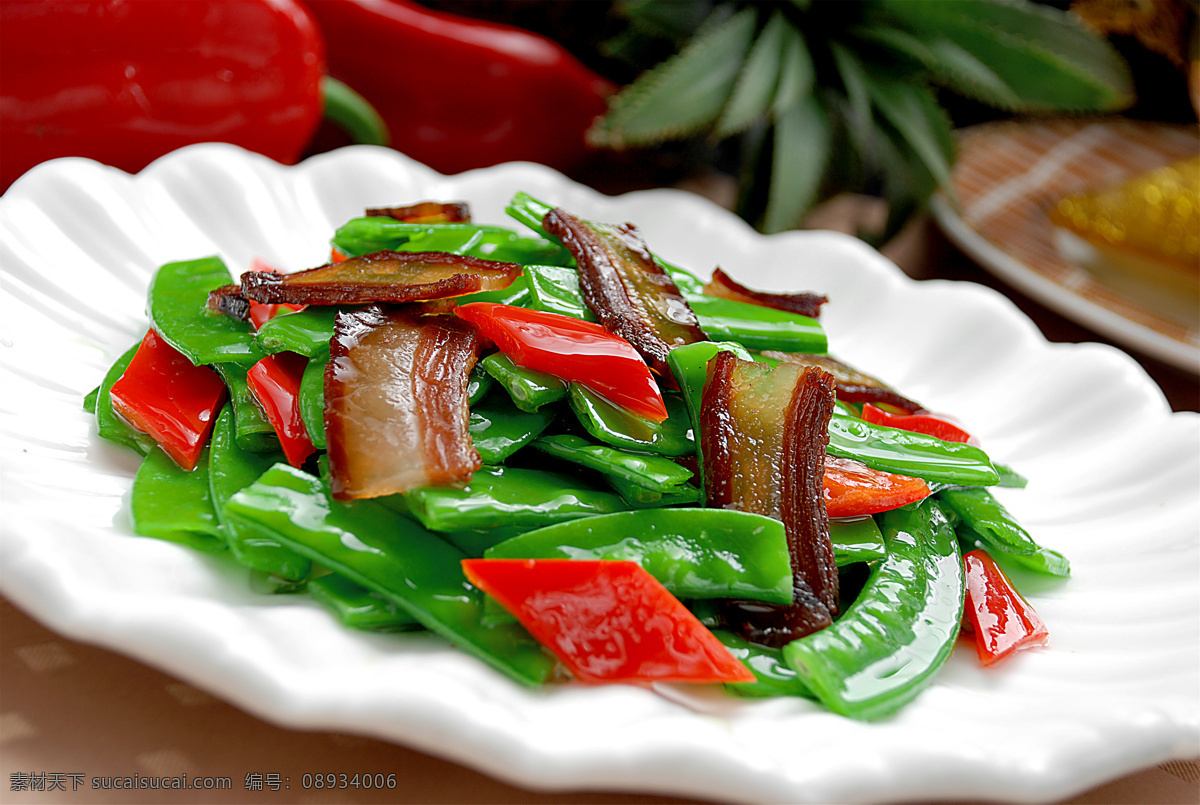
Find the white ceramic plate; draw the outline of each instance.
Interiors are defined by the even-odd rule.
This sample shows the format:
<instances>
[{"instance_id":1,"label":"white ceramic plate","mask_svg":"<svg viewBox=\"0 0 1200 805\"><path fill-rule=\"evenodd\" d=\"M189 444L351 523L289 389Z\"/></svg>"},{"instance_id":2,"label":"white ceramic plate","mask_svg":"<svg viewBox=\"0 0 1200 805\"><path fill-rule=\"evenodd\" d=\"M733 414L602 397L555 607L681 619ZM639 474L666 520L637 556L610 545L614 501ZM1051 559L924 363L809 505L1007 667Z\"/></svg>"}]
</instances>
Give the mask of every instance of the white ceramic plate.
<instances>
[{"instance_id":1,"label":"white ceramic plate","mask_svg":"<svg viewBox=\"0 0 1200 805\"><path fill-rule=\"evenodd\" d=\"M134 177L80 159L50 162L20 180L2 199L2 351L3 594L56 630L145 660L275 722L300 728L354 731L403 742L531 788L647 791L734 801L853 802L931 798L1054 800L1146 766L1200 753L1200 416L1171 414L1159 391L1129 357L1106 347L1049 345L1005 298L975 285L912 281L860 241L827 232L760 237L732 215L694 196L667 190L605 198L544 168L519 163L445 178L388 150L350 148L288 168L231 147L205 144L175 152ZM864 725L800 700L742 701L712 690L559 687L525 690L431 636L377 636L347 632L309 601L254 594L241 573L186 548L130 535L125 506L136 458L100 440L79 403L114 358L144 332L144 288L157 264L217 253L238 273L256 256L290 269L320 264L332 229L366 207L430 198L469 200L481 222L504 222L503 204L519 188L598 220L636 222L663 257L705 272L717 263L752 286L820 290L832 298L823 315L835 352L934 408L954 413L974 430L996 459L1013 464L1030 478L1028 490L999 492L1038 539L1074 560L1072 580L1029 587L1031 600L1052 629L1053 644L993 669L980 668L969 649L958 651L930 689L893 720Z\"/></svg>"}]
</instances>

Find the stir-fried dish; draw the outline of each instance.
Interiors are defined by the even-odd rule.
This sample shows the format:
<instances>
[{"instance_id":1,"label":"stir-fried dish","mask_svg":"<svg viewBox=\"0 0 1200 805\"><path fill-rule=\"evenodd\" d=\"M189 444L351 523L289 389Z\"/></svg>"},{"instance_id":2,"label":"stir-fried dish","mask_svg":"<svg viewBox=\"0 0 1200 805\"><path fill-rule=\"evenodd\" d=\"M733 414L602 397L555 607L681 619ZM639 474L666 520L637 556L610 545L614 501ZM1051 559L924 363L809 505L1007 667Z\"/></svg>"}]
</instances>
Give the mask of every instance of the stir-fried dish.
<instances>
[{"instance_id":1,"label":"stir-fried dish","mask_svg":"<svg viewBox=\"0 0 1200 805\"><path fill-rule=\"evenodd\" d=\"M634 224L591 221L518 192L506 210L523 229L475 224L467 203L432 201L368 210L334 232L329 264L284 274L257 261L236 280L215 256L164 265L150 284L146 336L118 360L84 404L96 415L98 434L143 454L130 499L135 532L226 555L248 569L256 590L312 597L349 628L379 631L430 630L520 683L716 683L738 696L801 696L853 718L884 718L921 693L967 630L985 666L1047 640L1048 631L1004 571L1067 577L1068 560L1035 541L988 490L1025 485L1022 476L993 460L962 425L830 354L819 316L828 299L818 291L775 293L748 288L718 267L708 282L656 255Z\"/></svg>"}]
</instances>

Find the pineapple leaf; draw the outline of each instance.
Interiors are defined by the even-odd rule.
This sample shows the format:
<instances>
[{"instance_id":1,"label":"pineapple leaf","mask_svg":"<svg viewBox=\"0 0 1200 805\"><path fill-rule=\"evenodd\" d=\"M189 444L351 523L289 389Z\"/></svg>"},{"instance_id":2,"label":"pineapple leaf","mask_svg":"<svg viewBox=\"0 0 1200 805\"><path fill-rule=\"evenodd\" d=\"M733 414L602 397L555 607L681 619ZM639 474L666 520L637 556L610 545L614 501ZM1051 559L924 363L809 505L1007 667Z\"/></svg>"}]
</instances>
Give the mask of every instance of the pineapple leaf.
<instances>
[{"instance_id":1,"label":"pineapple leaf","mask_svg":"<svg viewBox=\"0 0 1200 805\"><path fill-rule=\"evenodd\" d=\"M815 69L812 57L803 34L793 24L784 27L783 36L783 54L779 80L772 106L773 113L778 117L811 93L815 84Z\"/></svg>"},{"instance_id":2,"label":"pineapple leaf","mask_svg":"<svg viewBox=\"0 0 1200 805\"><path fill-rule=\"evenodd\" d=\"M866 154L869 149L872 124L871 104L867 86L866 69L853 51L833 40L830 44L831 52L842 81L848 103L849 133L860 153Z\"/></svg>"},{"instance_id":3,"label":"pineapple leaf","mask_svg":"<svg viewBox=\"0 0 1200 805\"><path fill-rule=\"evenodd\" d=\"M831 126L826 112L816 94L811 92L805 99L793 105L779 117L775 125L773 143L773 157L767 204L762 226L764 232L773 233L797 226L803 216L815 203L831 150Z\"/></svg>"},{"instance_id":4,"label":"pineapple leaf","mask_svg":"<svg viewBox=\"0 0 1200 805\"><path fill-rule=\"evenodd\" d=\"M921 39L901 29L889 27L856 28L855 35L864 40L882 45L919 63L928 71L931 81L966 96L1001 109L1012 110L1021 104L1020 98L992 69L954 42L943 37Z\"/></svg>"},{"instance_id":5,"label":"pineapple leaf","mask_svg":"<svg viewBox=\"0 0 1200 805\"><path fill-rule=\"evenodd\" d=\"M767 114L780 77L785 28L789 25L780 12L775 12L763 29L745 61L730 99L716 125L715 134L719 140L745 130L756 120Z\"/></svg>"},{"instance_id":6,"label":"pineapple leaf","mask_svg":"<svg viewBox=\"0 0 1200 805\"><path fill-rule=\"evenodd\" d=\"M946 114L938 104L933 92L926 86L897 80L882 74L878 71L865 73L867 89L874 105L910 146L939 184L948 184L954 152L952 127Z\"/></svg>"},{"instance_id":7,"label":"pineapple leaf","mask_svg":"<svg viewBox=\"0 0 1200 805\"><path fill-rule=\"evenodd\" d=\"M903 0L874 0L874 6L889 14L893 20L923 41L950 40L989 67L1022 101L1015 108L1022 111L1060 109L1074 111L1110 111L1128 106L1133 100L1132 81L1126 65L1108 41L1087 31L1067 14L1024 0L976 0L970 3L933 2L913 3Z\"/></svg>"},{"instance_id":8,"label":"pineapple leaf","mask_svg":"<svg viewBox=\"0 0 1200 805\"><path fill-rule=\"evenodd\" d=\"M589 141L597 145L617 148L650 145L687 136L710 124L717 118L734 88L739 71L753 40L756 13L753 8L747 8L730 17L704 26L683 50L643 75L612 99L607 114L596 123L588 133Z\"/></svg>"}]
</instances>

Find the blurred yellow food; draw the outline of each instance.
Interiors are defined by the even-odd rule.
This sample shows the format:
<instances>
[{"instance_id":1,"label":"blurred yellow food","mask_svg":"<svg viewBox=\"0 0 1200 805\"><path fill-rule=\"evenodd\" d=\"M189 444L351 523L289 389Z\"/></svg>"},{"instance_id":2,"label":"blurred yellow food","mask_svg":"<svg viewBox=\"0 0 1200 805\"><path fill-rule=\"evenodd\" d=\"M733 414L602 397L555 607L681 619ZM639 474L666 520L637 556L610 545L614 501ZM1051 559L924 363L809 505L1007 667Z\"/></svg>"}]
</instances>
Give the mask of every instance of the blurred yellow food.
<instances>
[{"instance_id":1,"label":"blurred yellow food","mask_svg":"<svg viewBox=\"0 0 1200 805\"><path fill-rule=\"evenodd\" d=\"M1064 197L1049 213L1052 223L1074 234L1092 246L1104 252L1122 252L1190 273L1200 272L1200 156L1160 168L1132 179L1118 186Z\"/></svg>"}]
</instances>

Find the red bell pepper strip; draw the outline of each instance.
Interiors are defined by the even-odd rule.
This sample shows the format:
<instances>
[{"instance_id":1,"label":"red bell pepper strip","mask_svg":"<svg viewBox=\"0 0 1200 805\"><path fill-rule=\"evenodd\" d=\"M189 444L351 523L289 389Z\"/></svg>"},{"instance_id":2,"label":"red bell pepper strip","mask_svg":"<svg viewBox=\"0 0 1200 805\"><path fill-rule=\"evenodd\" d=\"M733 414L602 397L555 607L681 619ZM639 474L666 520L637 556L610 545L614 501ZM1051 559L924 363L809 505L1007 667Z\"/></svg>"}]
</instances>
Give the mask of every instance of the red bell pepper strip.
<instances>
[{"instance_id":1,"label":"red bell pepper strip","mask_svg":"<svg viewBox=\"0 0 1200 805\"><path fill-rule=\"evenodd\" d=\"M251 391L276 433L289 464L300 469L315 449L302 418L299 400L299 389L308 360L294 353L283 352L268 356L251 367L247 374L247 380Z\"/></svg>"},{"instance_id":2,"label":"red bell pepper strip","mask_svg":"<svg viewBox=\"0 0 1200 805\"><path fill-rule=\"evenodd\" d=\"M929 435L949 442L973 443L973 436L947 419L930 413L904 415L892 414L868 403L863 406L862 419L870 423Z\"/></svg>"},{"instance_id":3,"label":"red bell pepper strip","mask_svg":"<svg viewBox=\"0 0 1200 805\"><path fill-rule=\"evenodd\" d=\"M110 393L113 409L133 427L150 435L181 468L189 471L194 468L210 436L218 412L226 397L226 385L213 370L205 366L195 366L151 329L145 336L127 369L111 388Z\"/></svg>"},{"instance_id":4,"label":"red bell pepper strip","mask_svg":"<svg viewBox=\"0 0 1200 805\"><path fill-rule=\"evenodd\" d=\"M861 462L826 455L825 460L824 494L828 516L837 518L862 516L887 511L928 497L932 493L927 483L922 479L871 469Z\"/></svg>"},{"instance_id":5,"label":"red bell pepper strip","mask_svg":"<svg viewBox=\"0 0 1200 805\"><path fill-rule=\"evenodd\" d=\"M257 331L266 321L285 311L296 311L302 309L304 305L284 303L275 304L258 302L254 300L248 299L249 310L248 319L253 330ZM281 272L258 258L254 258L251 263L250 270L254 272L264 272L274 274L280 274Z\"/></svg>"},{"instance_id":6,"label":"red bell pepper strip","mask_svg":"<svg viewBox=\"0 0 1200 805\"><path fill-rule=\"evenodd\" d=\"M606 110L606 98L616 87L588 69L556 42L521 29L432 10L404 0L311 0L306 4L319 23L327 44L329 73L355 89L378 110L391 132L391 147L445 174L512 161L534 161L565 171L579 167L590 154L584 135L594 119Z\"/></svg>"},{"instance_id":7,"label":"red bell pepper strip","mask_svg":"<svg viewBox=\"0 0 1200 805\"><path fill-rule=\"evenodd\" d=\"M1049 636L1047 628L1034 610L1017 592L1002 571L984 550L975 550L963 555L966 583L966 598L965 611L976 640L978 656L983 665L989 666L1020 650L1046 644Z\"/></svg>"},{"instance_id":8,"label":"red bell pepper strip","mask_svg":"<svg viewBox=\"0 0 1200 805\"><path fill-rule=\"evenodd\" d=\"M459 306L454 311L459 317L476 325L484 335L520 366L554 375L568 381L582 384L614 403L623 406L634 413L657 422L664 421L668 415L661 393L642 357L627 341L609 332L601 325L562 315L494 303L478 302Z\"/></svg>"},{"instance_id":9,"label":"red bell pepper strip","mask_svg":"<svg viewBox=\"0 0 1200 805\"><path fill-rule=\"evenodd\" d=\"M619 682L647 684L655 682L753 682L756 678L661 583L634 562L555 559L465 559L461 563L468 580L501 603L581 681L592 683Z\"/></svg>"},{"instance_id":10,"label":"red bell pepper strip","mask_svg":"<svg viewBox=\"0 0 1200 805\"><path fill-rule=\"evenodd\" d=\"M296 0L80 2L65 0L6 0L0 4L0 71L4 76L0 122L0 191L37 163L56 157L82 155L133 173L171 150L193 143L216 141L233 143L289 164L300 158L321 118L324 44L314 20Z\"/></svg>"}]
</instances>

